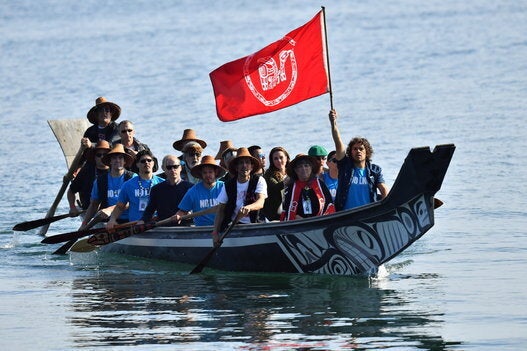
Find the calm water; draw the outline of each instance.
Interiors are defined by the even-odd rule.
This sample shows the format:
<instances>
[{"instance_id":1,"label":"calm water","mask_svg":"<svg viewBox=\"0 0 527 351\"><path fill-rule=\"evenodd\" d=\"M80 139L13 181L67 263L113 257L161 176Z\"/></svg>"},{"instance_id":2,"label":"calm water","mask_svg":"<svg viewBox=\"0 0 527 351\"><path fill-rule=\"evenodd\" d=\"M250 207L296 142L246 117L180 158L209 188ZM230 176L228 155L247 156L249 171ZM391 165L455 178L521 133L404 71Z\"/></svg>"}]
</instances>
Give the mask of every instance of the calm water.
<instances>
[{"instance_id":1,"label":"calm water","mask_svg":"<svg viewBox=\"0 0 527 351\"><path fill-rule=\"evenodd\" d=\"M123 117L135 121L139 138L150 146L158 156L173 152L172 142L180 138L184 128L194 128L209 144L210 154L215 155L220 140L231 139L240 147L258 143L266 150L282 144L294 155L317 143L332 148L327 114L330 96L325 95L281 111L228 124L217 121L208 73L221 64L252 53L309 20L320 8L320 2L184 1L64 1L0 1L0 176L4 183L0 199L0 344L5 350L43 349L52 350L110 348L201 350L360 350L385 348L395 350L524 350L527 344L527 292L526 133L524 114L527 108L527 4L523 1L447 1L333 2L326 3L335 109L340 112L343 138L365 134L376 147L375 161L384 167L387 182L391 185L410 147L455 142L457 150L439 196L446 204L436 212L436 226L417 243L387 265L385 274L375 279L300 275L266 275L214 272L188 277L189 267L163 262L91 253L59 257L51 256L54 247L41 245L37 232L15 233L10 230L15 223L43 217L54 199L66 170L63 157L46 119L84 118L99 94L121 105ZM52 224L50 233L74 230L79 223L71 219ZM65 199L56 213L68 212Z\"/></svg>"}]
</instances>

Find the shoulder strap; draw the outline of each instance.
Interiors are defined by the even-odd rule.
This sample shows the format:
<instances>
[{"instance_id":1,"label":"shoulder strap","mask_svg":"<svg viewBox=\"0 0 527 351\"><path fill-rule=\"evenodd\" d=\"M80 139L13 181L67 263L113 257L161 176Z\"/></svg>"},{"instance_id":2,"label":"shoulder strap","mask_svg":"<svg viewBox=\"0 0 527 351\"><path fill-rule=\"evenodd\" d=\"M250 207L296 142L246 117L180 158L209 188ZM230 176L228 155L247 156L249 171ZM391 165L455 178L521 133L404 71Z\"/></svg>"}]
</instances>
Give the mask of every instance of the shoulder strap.
<instances>
[{"instance_id":1,"label":"shoulder strap","mask_svg":"<svg viewBox=\"0 0 527 351\"><path fill-rule=\"evenodd\" d=\"M110 176L109 172L105 174L100 176L96 178L98 190L98 194L101 205L100 208L104 208L108 207L108 177Z\"/></svg>"}]
</instances>

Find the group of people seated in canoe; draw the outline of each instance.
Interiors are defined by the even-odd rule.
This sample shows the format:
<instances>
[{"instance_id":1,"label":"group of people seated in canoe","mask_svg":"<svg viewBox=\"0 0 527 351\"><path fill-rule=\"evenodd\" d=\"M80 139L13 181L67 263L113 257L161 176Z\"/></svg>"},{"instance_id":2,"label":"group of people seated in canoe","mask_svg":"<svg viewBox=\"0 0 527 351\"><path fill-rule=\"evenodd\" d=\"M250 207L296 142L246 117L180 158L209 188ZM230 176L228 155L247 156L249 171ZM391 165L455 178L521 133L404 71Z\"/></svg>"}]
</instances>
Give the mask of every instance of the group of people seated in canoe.
<instances>
[{"instance_id":1,"label":"group of people seated in canoe","mask_svg":"<svg viewBox=\"0 0 527 351\"><path fill-rule=\"evenodd\" d=\"M85 132L80 144L85 148L85 161L70 184L67 195L71 212L78 212L76 200L78 192L81 206L86 211L80 230L87 229L99 221L108 219L107 226L110 230L121 223L171 219L175 225L213 226L212 234L215 244L219 239L218 235L231 223L249 223L273 221L285 221L323 215L364 205L384 198L388 192L380 166L371 163L373 150L367 139L358 137L352 139L347 146L343 143L337 125L337 114L335 110L328 112L335 149L328 153L323 146L313 145L306 154L298 154L292 159L284 147L278 146L271 149L267 158L260 146L235 147L230 140L221 141L219 150L215 156L203 154L208 143L198 137L193 129L185 129L182 138L174 142L172 147L182 155L165 155L161 162L162 173L158 174L158 160L147 145L137 140L133 122L126 120L116 124L121 112L120 106L100 96L86 115L92 125Z\"/></svg>"}]
</instances>

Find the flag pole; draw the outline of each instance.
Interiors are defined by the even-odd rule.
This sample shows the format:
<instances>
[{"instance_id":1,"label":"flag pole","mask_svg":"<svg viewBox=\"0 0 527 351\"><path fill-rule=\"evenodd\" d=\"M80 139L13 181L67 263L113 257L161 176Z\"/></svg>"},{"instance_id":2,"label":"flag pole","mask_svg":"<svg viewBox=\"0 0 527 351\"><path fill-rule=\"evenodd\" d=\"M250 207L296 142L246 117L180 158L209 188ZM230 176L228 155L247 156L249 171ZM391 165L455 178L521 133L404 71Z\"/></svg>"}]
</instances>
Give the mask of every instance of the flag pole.
<instances>
[{"instance_id":1,"label":"flag pole","mask_svg":"<svg viewBox=\"0 0 527 351\"><path fill-rule=\"evenodd\" d=\"M325 46L327 64L328 82L329 87L330 105L331 110L334 110L333 103L332 85L331 82L330 66L329 55L329 49L327 35L326 19L325 12L325 7L321 5L323 15L324 23Z\"/></svg>"}]
</instances>

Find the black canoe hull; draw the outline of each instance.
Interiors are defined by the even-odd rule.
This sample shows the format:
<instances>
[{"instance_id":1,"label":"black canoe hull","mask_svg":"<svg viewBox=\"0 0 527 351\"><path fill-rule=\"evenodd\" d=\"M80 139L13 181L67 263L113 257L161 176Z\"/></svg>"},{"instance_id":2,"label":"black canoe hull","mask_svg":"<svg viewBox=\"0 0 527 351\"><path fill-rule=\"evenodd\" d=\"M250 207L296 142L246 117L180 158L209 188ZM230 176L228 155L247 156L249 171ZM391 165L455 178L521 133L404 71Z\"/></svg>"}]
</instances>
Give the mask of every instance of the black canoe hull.
<instances>
[{"instance_id":1,"label":"black canoe hull","mask_svg":"<svg viewBox=\"0 0 527 351\"><path fill-rule=\"evenodd\" d=\"M405 161L388 197L382 201L358 208L325 216L286 222L239 225L232 231L206 266L227 271L311 273L346 275L370 274L376 272L378 267L400 253L427 232L434 224L434 196L440 188L455 149L453 144L437 146L432 153L428 147L412 149ZM103 251L191 264L196 266L211 249L211 227L158 227L102 247Z\"/></svg>"}]
</instances>

